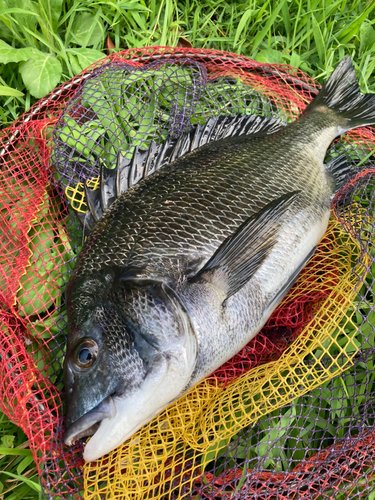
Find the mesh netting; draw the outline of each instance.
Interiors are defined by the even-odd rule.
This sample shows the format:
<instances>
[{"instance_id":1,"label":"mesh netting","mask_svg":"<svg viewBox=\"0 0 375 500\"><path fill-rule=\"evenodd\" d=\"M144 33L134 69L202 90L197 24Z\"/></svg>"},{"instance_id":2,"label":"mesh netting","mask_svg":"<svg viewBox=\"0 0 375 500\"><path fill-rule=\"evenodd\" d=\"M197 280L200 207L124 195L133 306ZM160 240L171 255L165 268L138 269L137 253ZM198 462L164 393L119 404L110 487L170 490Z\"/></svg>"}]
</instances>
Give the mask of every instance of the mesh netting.
<instances>
[{"instance_id":1,"label":"mesh netting","mask_svg":"<svg viewBox=\"0 0 375 500\"><path fill-rule=\"evenodd\" d=\"M374 278L375 266L373 254L374 164L372 155L375 139L372 129L358 129L333 142L327 154L327 161L343 153L354 163L352 171L333 203L333 213L326 235L296 283L260 333L233 358L143 428L117 450L95 462L84 464L82 459L83 441L70 448L62 444L63 402L62 368L67 330L64 289L86 234L80 222L88 211L84 185L98 189L100 170L113 168L118 151L129 158L136 148L143 152L152 142L161 143L169 136L176 140L183 133L217 115L257 114L294 120L317 93L317 84L301 72L284 65L265 65L240 56L216 51L152 47L126 51L108 57L47 96L1 134L1 261L0 409L27 433L46 498L133 499L246 499L318 499L371 498L374 483L375 407Z\"/></svg>"}]
</instances>

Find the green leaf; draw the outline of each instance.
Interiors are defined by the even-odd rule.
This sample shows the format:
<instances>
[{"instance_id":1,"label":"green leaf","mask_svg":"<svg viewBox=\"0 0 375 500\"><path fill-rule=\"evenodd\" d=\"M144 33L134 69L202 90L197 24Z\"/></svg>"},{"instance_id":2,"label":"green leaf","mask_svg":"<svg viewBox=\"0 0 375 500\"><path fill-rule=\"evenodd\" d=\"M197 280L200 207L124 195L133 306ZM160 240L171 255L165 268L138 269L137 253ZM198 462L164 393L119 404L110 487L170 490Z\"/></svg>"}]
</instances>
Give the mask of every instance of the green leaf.
<instances>
[{"instance_id":1,"label":"green leaf","mask_svg":"<svg viewBox=\"0 0 375 500\"><path fill-rule=\"evenodd\" d=\"M1 12L1 16L5 16L6 15L16 13L14 14L19 14L30 15L38 17L38 14L35 12L19 8L10 8Z\"/></svg>"},{"instance_id":2,"label":"green leaf","mask_svg":"<svg viewBox=\"0 0 375 500\"><path fill-rule=\"evenodd\" d=\"M20 72L23 80L26 87L35 98L40 98L53 90L56 85L60 82L62 72L62 68L60 63L54 56L34 50L32 55L28 61L20 64Z\"/></svg>"},{"instance_id":3,"label":"green leaf","mask_svg":"<svg viewBox=\"0 0 375 500\"><path fill-rule=\"evenodd\" d=\"M278 63L282 63L283 61L282 54L279 52L273 49L265 49L267 50L262 50L256 55L255 60L259 62L269 63L271 64Z\"/></svg>"},{"instance_id":4,"label":"green leaf","mask_svg":"<svg viewBox=\"0 0 375 500\"><path fill-rule=\"evenodd\" d=\"M282 9L282 16L285 28L285 30L288 36L290 36L291 30L290 15L287 2L283 4Z\"/></svg>"},{"instance_id":5,"label":"green leaf","mask_svg":"<svg viewBox=\"0 0 375 500\"><path fill-rule=\"evenodd\" d=\"M201 459L201 465L205 468L207 464L220 454L221 451L226 448L230 440L230 438L227 438L220 440L220 442L216 442L207 449Z\"/></svg>"},{"instance_id":6,"label":"green leaf","mask_svg":"<svg viewBox=\"0 0 375 500\"><path fill-rule=\"evenodd\" d=\"M17 49L12 47L2 40L0 40L0 63L6 64L13 62L17 63L22 61L26 61L32 55L33 49L27 48Z\"/></svg>"},{"instance_id":7,"label":"green leaf","mask_svg":"<svg viewBox=\"0 0 375 500\"><path fill-rule=\"evenodd\" d=\"M4 435L1 439L1 441L4 446L4 448L13 448L14 444L15 436L13 435Z\"/></svg>"},{"instance_id":8,"label":"green leaf","mask_svg":"<svg viewBox=\"0 0 375 500\"><path fill-rule=\"evenodd\" d=\"M361 26L359 31L360 45L360 52L364 51L367 49L375 48L375 31L371 24L367 22L363 22Z\"/></svg>"},{"instance_id":9,"label":"green leaf","mask_svg":"<svg viewBox=\"0 0 375 500\"><path fill-rule=\"evenodd\" d=\"M104 32L104 28L101 21L97 20L95 16L89 13L82 13L76 17L72 29L72 33L74 40L75 38L76 43L84 47L88 46L92 46L96 44L100 43Z\"/></svg>"},{"instance_id":10,"label":"green leaf","mask_svg":"<svg viewBox=\"0 0 375 500\"><path fill-rule=\"evenodd\" d=\"M137 2L131 2L126 1L128 2L120 2L118 5L119 9L125 10L129 10L144 11L152 12L152 9L146 7Z\"/></svg>"},{"instance_id":11,"label":"green leaf","mask_svg":"<svg viewBox=\"0 0 375 500\"><path fill-rule=\"evenodd\" d=\"M4 34L4 37L12 46L19 43L21 47L35 48L39 48L40 43L37 37L37 24L40 19L40 12L38 4L34 1L28 0L8 0L8 2L0 2L0 18L2 22L11 32L11 37L7 37L6 30L1 29L2 34ZM7 8L10 3L12 8Z\"/></svg>"},{"instance_id":12,"label":"green leaf","mask_svg":"<svg viewBox=\"0 0 375 500\"><path fill-rule=\"evenodd\" d=\"M314 27L313 32L313 34L317 51L319 59L322 65L324 64L325 60L325 45L324 38L320 29L319 23L318 23L313 15L312 14L312 19Z\"/></svg>"},{"instance_id":13,"label":"green leaf","mask_svg":"<svg viewBox=\"0 0 375 500\"><path fill-rule=\"evenodd\" d=\"M72 70L73 71L75 75L79 74L82 70L81 66L78 63L77 57L70 53L68 53L69 60Z\"/></svg>"},{"instance_id":14,"label":"green leaf","mask_svg":"<svg viewBox=\"0 0 375 500\"><path fill-rule=\"evenodd\" d=\"M72 68L73 73L76 75L82 71L82 69L80 65L78 63L78 59L72 54L68 54L70 64Z\"/></svg>"},{"instance_id":15,"label":"green leaf","mask_svg":"<svg viewBox=\"0 0 375 500\"><path fill-rule=\"evenodd\" d=\"M105 57L105 55L101 52L93 49L83 48L72 49L68 49L67 53L68 52L77 56L78 61L82 71L92 64Z\"/></svg>"},{"instance_id":16,"label":"green leaf","mask_svg":"<svg viewBox=\"0 0 375 500\"><path fill-rule=\"evenodd\" d=\"M7 40L11 42L14 40L14 36L12 35L12 31L8 28L4 22L0 20L0 40ZM0 3L0 12L1 10L1 1Z\"/></svg>"},{"instance_id":17,"label":"green leaf","mask_svg":"<svg viewBox=\"0 0 375 500\"><path fill-rule=\"evenodd\" d=\"M302 62L302 60L300 56L297 53L293 52L292 53L290 57L289 64L294 67L299 68Z\"/></svg>"},{"instance_id":18,"label":"green leaf","mask_svg":"<svg viewBox=\"0 0 375 500\"><path fill-rule=\"evenodd\" d=\"M0 95L4 96L15 97L20 97L24 95L23 93L11 87L0 85Z\"/></svg>"},{"instance_id":19,"label":"green leaf","mask_svg":"<svg viewBox=\"0 0 375 500\"><path fill-rule=\"evenodd\" d=\"M357 16L353 16L352 21L348 23L345 23L343 28L336 35L337 39L341 44L345 44L349 42L352 38L356 36L360 30L360 28L365 19L373 9L372 2L369 2L367 8L361 12L361 14Z\"/></svg>"}]
</instances>

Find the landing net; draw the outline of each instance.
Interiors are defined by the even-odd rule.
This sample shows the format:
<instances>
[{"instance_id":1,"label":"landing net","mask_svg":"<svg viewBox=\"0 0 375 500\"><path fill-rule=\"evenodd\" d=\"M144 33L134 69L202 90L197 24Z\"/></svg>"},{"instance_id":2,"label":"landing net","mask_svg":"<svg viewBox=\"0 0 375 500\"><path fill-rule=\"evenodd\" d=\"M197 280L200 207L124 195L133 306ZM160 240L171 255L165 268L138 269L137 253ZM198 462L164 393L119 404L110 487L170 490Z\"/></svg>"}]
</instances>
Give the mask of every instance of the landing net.
<instances>
[{"instance_id":1,"label":"landing net","mask_svg":"<svg viewBox=\"0 0 375 500\"><path fill-rule=\"evenodd\" d=\"M136 147L146 149L152 141L163 142L168 136L177 139L181 134L217 115L256 114L294 120L317 93L318 84L305 74L286 65L265 65L237 55L217 51L154 47L124 51L105 58L40 101L0 135L0 210L1 214L0 263L0 408L27 434L38 469L45 498L78 499L265 499L317 499L372 498L374 489L375 451L375 369L374 312L375 268L373 241L374 223L374 159L375 135L370 127L349 132L330 146L326 161L344 153L354 166L332 205L332 215L326 235L296 283L264 328L244 349L143 428L119 448L98 461L85 464L82 459L83 441L69 448L62 444L64 401L62 371L67 330L64 290L85 237L82 221L88 210L84 186L98 189L100 168L113 168L119 148L130 157Z\"/></svg>"}]
</instances>

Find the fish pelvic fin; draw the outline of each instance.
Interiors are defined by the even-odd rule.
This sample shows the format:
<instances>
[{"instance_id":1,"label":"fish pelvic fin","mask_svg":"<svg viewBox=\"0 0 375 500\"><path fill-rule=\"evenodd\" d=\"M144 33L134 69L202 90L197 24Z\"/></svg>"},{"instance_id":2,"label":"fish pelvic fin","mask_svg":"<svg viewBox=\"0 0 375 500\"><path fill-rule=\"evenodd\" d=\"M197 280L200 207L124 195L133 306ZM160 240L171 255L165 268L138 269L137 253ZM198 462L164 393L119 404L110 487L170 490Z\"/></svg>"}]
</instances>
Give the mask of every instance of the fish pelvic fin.
<instances>
[{"instance_id":1,"label":"fish pelvic fin","mask_svg":"<svg viewBox=\"0 0 375 500\"><path fill-rule=\"evenodd\" d=\"M348 56L342 59L326 83L325 83L316 97L305 109L304 114L311 112L323 106L335 111L339 118L340 116L337 136L351 129L358 127L375 124L375 94L361 94L354 68L350 57Z\"/></svg>"},{"instance_id":2,"label":"fish pelvic fin","mask_svg":"<svg viewBox=\"0 0 375 500\"><path fill-rule=\"evenodd\" d=\"M225 300L240 290L252 277L261 266L276 242L278 233L284 219L291 205L299 195L299 190L285 194L277 199L272 201L257 213L248 218L235 232L225 240L204 267L189 281L194 282L205 281L211 283L225 293Z\"/></svg>"}]
</instances>

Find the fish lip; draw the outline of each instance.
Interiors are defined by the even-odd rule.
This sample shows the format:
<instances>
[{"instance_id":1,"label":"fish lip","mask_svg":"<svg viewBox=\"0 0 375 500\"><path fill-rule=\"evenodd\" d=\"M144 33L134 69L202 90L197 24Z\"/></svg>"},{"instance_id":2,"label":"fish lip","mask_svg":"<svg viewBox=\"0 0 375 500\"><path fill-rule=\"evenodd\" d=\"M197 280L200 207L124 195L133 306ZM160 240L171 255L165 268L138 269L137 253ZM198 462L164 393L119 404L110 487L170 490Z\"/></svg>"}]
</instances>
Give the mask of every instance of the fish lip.
<instances>
[{"instance_id":1,"label":"fish lip","mask_svg":"<svg viewBox=\"0 0 375 500\"><path fill-rule=\"evenodd\" d=\"M97 430L102 420L106 418L112 418L117 414L116 406L111 395L103 400L95 407L83 415L71 424L69 426L65 431L64 436L64 443L69 446L73 445L78 440L83 437L92 436Z\"/></svg>"}]
</instances>

